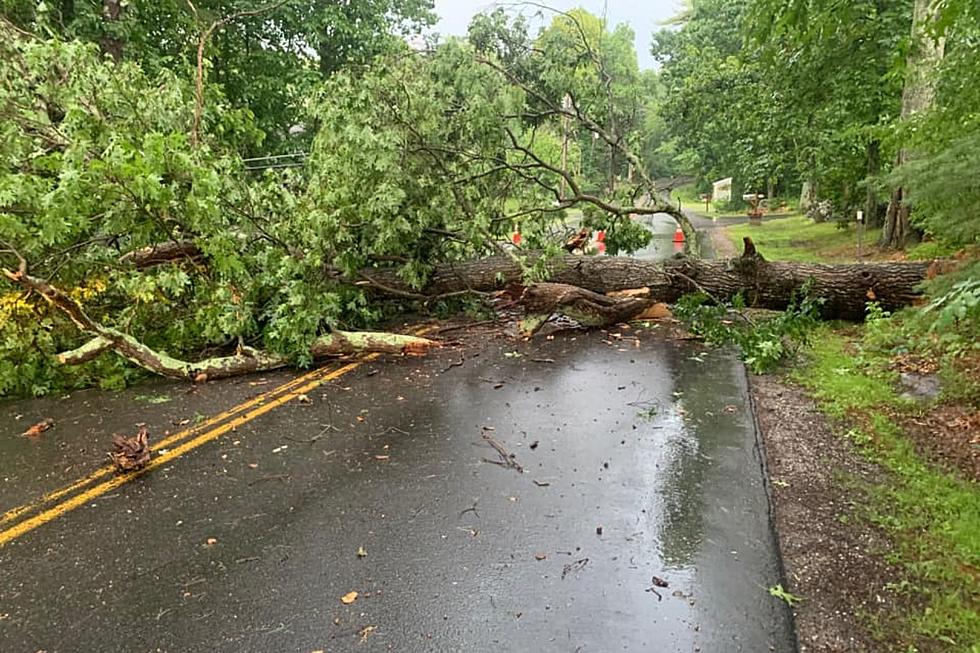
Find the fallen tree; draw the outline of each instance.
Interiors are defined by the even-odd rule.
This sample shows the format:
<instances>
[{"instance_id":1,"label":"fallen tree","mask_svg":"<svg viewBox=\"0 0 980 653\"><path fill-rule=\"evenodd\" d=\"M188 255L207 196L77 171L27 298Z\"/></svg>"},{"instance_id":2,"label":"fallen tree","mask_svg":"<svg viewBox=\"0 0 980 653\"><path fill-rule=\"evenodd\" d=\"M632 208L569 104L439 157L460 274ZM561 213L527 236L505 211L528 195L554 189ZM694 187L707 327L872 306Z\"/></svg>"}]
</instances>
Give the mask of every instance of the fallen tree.
<instances>
[{"instance_id":1,"label":"fallen tree","mask_svg":"<svg viewBox=\"0 0 980 653\"><path fill-rule=\"evenodd\" d=\"M928 276L928 262L829 265L773 262L766 261L746 238L746 252L737 259L709 261L681 256L664 261L646 261L623 257L561 256L546 262L552 282L523 285L526 267L541 255L532 255L524 261L514 255L503 255L439 266L421 291L404 283L393 269L375 268L364 272L356 283L369 286L373 292L398 298L425 299L517 287L522 288L518 300L527 313L521 330L530 337L552 314L564 314L587 326L604 326L633 319L658 302L671 302L686 294L699 291L715 302L725 302L741 294L748 306L782 310L804 286L813 297L820 298L823 318L862 320L868 301L877 301L884 310L894 310L914 302L919 296L918 285ZM4 277L40 297L67 316L77 328L92 338L80 347L56 356L62 364L82 364L109 350L158 375L180 379L209 380L280 368L290 364L289 358L240 345L234 354L192 362L181 360L155 350L122 331L104 325L89 316L78 301L45 280L28 274L26 261L18 255L18 270L0 269ZM415 336L387 333L335 331L315 339L309 352L312 359L365 352L420 354L437 345L435 341ZM175 248L181 258L189 258L187 248ZM639 288L644 292L615 294L619 291Z\"/></svg>"},{"instance_id":2,"label":"fallen tree","mask_svg":"<svg viewBox=\"0 0 980 653\"><path fill-rule=\"evenodd\" d=\"M194 362L185 361L155 350L120 330L105 326L89 316L78 301L48 282L28 274L26 261L18 255L19 267L15 272L2 267L0 271L7 279L40 296L48 303L66 315L76 327L93 338L76 349L59 354L57 358L62 364L80 364L91 360L105 351L113 351L138 366L165 377L203 381L224 378L285 367L290 364L289 358L240 345L233 355L208 358ZM363 353L420 354L439 344L435 341L411 335L374 332L352 332L335 330L316 339L309 352L313 360L334 356Z\"/></svg>"},{"instance_id":3,"label":"fallen tree","mask_svg":"<svg viewBox=\"0 0 980 653\"><path fill-rule=\"evenodd\" d=\"M794 293L807 286L811 295L822 299L821 316L827 319L862 320L868 303L875 300L885 310L893 311L913 303L921 296L917 286L926 278L930 264L926 262L909 262L830 264L771 262L764 259L749 241L742 257L726 260L707 260L679 257L663 261L645 261L626 257L560 256L547 262L551 282L603 294L620 290L645 287L650 289L649 298L654 301L671 302L686 294L702 292L715 301L728 301L741 293L749 307L783 310L790 304ZM466 291L490 291L521 283L524 272L521 262L509 256L502 255L438 266L427 285L421 290L411 288L392 271L377 268L366 271L364 284L383 294L410 293L418 298L443 296ZM533 263L535 256L531 256L526 264Z\"/></svg>"},{"instance_id":4,"label":"fallen tree","mask_svg":"<svg viewBox=\"0 0 980 653\"><path fill-rule=\"evenodd\" d=\"M360 351L413 352L433 346L431 341L392 334L362 334L335 330L335 326L377 321L386 298L413 301L492 291L519 284L530 318L561 312L593 326L637 316L633 309L700 291L721 303L740 293L750 305L780 309L808 280L827 317L861 318L869 298L892 310L915 300L925 264L826 266L767 262L751 253L733 261L675 260L656 262L610 257L564 256L543 260L535 248L556 252L574 230L600 231L609 252L636 251L651 237L636 214L671 213L694 242L693 227L646 174L650 168L631 151L623 122L589 110L614 105L604 61L585 38L585 66L568 67L563 38L543 49L516 28L520 62L500 57L492 38L483 49L452 41L421 58L397 53L360 73L332 75L316 106L317 131L303 167L252 175L241 155L258 131L214 90L203 106L199 88L168 75L148 76L140 67L110 64L82 45L42 40L0 24L0 51L12 64L0 72L0 106L12 129L1 147L11 164L3 173L3 186L18 189L0 208L0 393L37 394L93 381L71 367L111 351L154 373L176 378L217 378L281 367L292 361ZM600 178L558 151L559 140L608 146L608 168ZM237 343L237 351L201 361L182 360L166 354ZM615 290L647 287L649 296L631 302L608 296ZM119 374L102 359L90 367L95 376ZM581 220L569 225L565 211L581 208ZM205 113L188 126L189 105ZM570 13L569 26L584 37L582 27ZM265 342L275 353L243 346ZM62 79L54 86L33 83L38 79ZM564 285L526 286L530 279ZM50 165L37 165L37 154L50 156Z\"/></svg>"}]
</instances>

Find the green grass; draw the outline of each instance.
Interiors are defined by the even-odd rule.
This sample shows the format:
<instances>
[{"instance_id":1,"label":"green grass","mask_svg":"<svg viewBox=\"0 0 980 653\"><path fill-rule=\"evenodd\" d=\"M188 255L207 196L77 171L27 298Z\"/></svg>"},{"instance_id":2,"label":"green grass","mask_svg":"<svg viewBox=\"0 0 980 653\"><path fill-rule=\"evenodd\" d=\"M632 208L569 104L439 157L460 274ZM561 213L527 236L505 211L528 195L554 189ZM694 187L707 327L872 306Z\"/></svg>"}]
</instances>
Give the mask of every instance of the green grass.
<instances>
[{"instance_id":1,"label":"green grass","mask_svg":"<svg viewBox=\"0 0 980 653\"><path fill-rule=\"evenodd\" d=\"M888 533L895 546L887 559L904 570L907 578L900 586L912 599L908 605L920 608L898 608L873 626L891 643L902 642L902 651L917 651L916 645L926 645L930 650L973 651L980 640L980 524L980 488L957 475L938 469L923 461L889 414L915 409L893 391L893 374L887 371L887 356L861 347L853 337L826 328L815 341L807 363L795 373L795 380L808 388L827 413L846 420L850 427L845 436L855 444L858 450L888 473L865 491L868 498L857 517L870 520Z\"/></svg>"},{"instance_id":2,"label":"green grass","mask_svg":"<svg viewBox=\"0 0 980 653\"><path fill-rule=\"evenodd\" d=\"M686 185L673 190L671 196L674 203L680 200L683 209L694 211L700 214L714 218L723 217L745 217L745 211L721 210L710 201L706 207L705 203L701 198L694 185Z\"/></svg>"},{"instance_id":3,"label":"green grass","mask_svg":"<svg viewBox=\"0 0 980 653\"><path fill-rule=\"evenodd\" d=\"M769 260L808 262L841 261L856 260L856 233L854 228L839 229L835 223L816 223L800 214L788 217L775 219L756 226L746 224L729 226L726 233L740 251L743 237L751 237L759 251ZM863 242L869 251L880 237L881 229L867 229L863 235Z\"/></svg>"},{"instance_id":4,"label":"green grass","mask_svg":"<svg viewBox=\"0 0 980 653\"><path fill-rule=\"evenodd\" d=\"M949 257L956 253L957 247L933 241L919 243L911 247L907 251L907 257L911 260L928 260Z\"/></svg>"},{"instance_id":5,"label":"green grass","mask_svg":"<svg viewBox=\"0 0 980 653\"><path fill-rule=\"evenodd\" d=\"M714 218L744 218L748 215L746 209L734 210L726 208L721 210L714 204L710 202L706 206L695 186L691 184L676 188L671 193L671 197L675 204L680 199L683 208ZM777 197L773 205L779 207L789 207L789 211L794 211L799 201L791 199ZM786 212L785 208L781 210Z\"/></svg>"}]
</instances>

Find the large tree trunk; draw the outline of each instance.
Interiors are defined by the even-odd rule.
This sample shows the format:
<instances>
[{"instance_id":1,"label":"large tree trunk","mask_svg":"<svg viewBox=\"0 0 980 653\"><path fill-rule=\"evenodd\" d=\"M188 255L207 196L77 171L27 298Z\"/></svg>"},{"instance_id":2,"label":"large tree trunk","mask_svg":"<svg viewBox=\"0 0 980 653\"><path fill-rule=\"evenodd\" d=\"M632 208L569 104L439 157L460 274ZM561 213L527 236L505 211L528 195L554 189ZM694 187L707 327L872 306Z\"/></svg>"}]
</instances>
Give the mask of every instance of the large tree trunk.
<instances>
[{"instance_id":1,"label":"large tree trunk","mask_svg":"<svg viewBox=\"0 0 980 653\"><path fill-rule=\"evenodd\" d=\"M780 310L786 308L795 292L809 282L811 295L824 299L821 312L825 318L863 320L867 301L877 301L885 310L894 310L913 303L920 295L917 286L925 279L929 264L925 262L833 265L766 261L751 250L738 259L711 261L682 257L660 262L621 257L561 256L550 261L551 281L578 287L598 293L642 287L650 288L650 299L671 303L684 294L701 291L718 301L726 301L741 293L750 306ZM517 262L505 255L439 266L426 287L420 291L407 286L394 271L372 269L367 274L384 289L376 288L379 293L413 293L432 297L469 290L490 291L522 283L522 269Z\"/></svg>"},{"instance_id":2,"label":"large tree trunk","mask_svg":"<svg viewBox=\"0 0 980 653\"><path fill-rule=\"evenodd\" d=\"M945 38L934 38L929 32L930 23L934 21L938 5L930 0L915 0L911 33L912 44L907 59L907 68L902 98L901 120L905 120L932 107L935 95L935 72L945 53ZM911 210L904 189L900 187L894 190L886 213L881 246L899 249L904 248L908 236L911 232L910 217ZM910 157L910 153L903 148L896 157L895 168L901 167Z\"/></svg>"}]
</instances>

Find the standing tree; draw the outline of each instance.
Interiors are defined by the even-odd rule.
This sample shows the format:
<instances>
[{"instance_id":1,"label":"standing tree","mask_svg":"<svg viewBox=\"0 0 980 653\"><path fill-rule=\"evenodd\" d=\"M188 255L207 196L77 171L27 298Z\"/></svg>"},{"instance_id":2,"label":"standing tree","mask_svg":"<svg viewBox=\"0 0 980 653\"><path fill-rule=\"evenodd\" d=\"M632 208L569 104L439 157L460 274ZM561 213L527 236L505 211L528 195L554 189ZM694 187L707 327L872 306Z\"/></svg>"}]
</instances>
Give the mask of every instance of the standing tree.
<instances>
[{"instance_id":1,"label":"standing tree","mask_svg":"<svg viewBox=\"0 0 980 653\"><path fill-rule=\"evenodd\" d=\"M178 67L194 71L200 36L215 22L237 15L236 20L224 22L209 39L208 52L209 79L219 84L232 106L249 109L266 137L250 146L253 153L278 153L291 146L290 127L309 119L303 101L323 79L348 66L364 67L376 56L397 46L404 35L415 34L435 21L432 0L360 0L353 2L287 0L281 3L270 0L74 0L38 3L31 0L6 0L2 14L18 28L31 32L97 43L116 60L123 58L140 64L149 74ZM275 12L263 11L273 4L281 4Z\"/></svg>"},{"instance_id":2,"label":"standing tree","mask_svg":"<svg viewBox=\"0 0 980 653\"><path fill-rule=\"evenodd\" d=\"M911 44L908 56L902 98L901 121L912 121L932 107L935 96L935 82L938 66L943 57L945 48L945 37L934 33L933 26L937 18L937 4L931 0L915 0L911 31ZM907 192L902 185L893 190L887 211L881 241L882 246L900 249L904 247L911 230L910 217L911 207L907 199ZM907 163L912 155L907 148L901 147L894 165L899 168Z\"/></svg>"}]
</instances>

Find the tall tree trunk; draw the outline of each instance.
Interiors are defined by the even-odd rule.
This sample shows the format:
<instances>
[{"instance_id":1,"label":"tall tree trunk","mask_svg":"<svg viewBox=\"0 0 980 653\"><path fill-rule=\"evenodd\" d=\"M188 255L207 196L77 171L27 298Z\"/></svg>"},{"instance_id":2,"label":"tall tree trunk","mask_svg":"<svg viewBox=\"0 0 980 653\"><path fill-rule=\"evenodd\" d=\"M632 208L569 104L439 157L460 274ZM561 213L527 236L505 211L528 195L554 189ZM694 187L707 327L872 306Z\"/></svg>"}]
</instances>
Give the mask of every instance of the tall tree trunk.
<instances>
[{"instance_id":1,"label":"tall tree trunk","mask_svg":"<svg viewBox=\"0 0 980 653\"><path fill-rule=\"evenodd\" d=\"M817 182L813 177L809 177L802 184L800 199L800 210L805 216L817 202Z\"/></svg>"},{"instance_id":2,"label":"tall tree trunk","mask_svg":"<svg viewBox=\"0 0 980 653\"><path fill-rule=\"evenodd\" d=\"M104 33L100 41L100 46L103 53L109 55L117 63L122 60L123 50L123 43L121 39L113 35L116 27L114 24L120 20L122 9L122 0L103 0L103 5Z\"/></svg>"},{"instance_id":3,"label":"tall tree trunk","mask_svg":"<svg viewBox=\"0 0 980 653\"><path fill-rule=\"evenodd\" d=\"M929 25L936 18L937 4L931 0L915 0L911 30L912 46L907 57L907 68L902 99L901 120L906 120L932 107L935 95L935 72L944 55L945 47L945 38L934 39L929 33ZM904 248L907 238L911 232L910 217L911 209L908 203L905 188L895 188L886 214L881 246L899 249ZM909 160L910 154L904 147L896 156L895 167L899 167Z\"/></svg>"},{"instance_id":4,"label":"tall tree trunk","mask_svg":"<svg viewBox=\"0 0 980 653\"><path fill-rule=\"evenodd\" d=\"M880 172L880 144L876 139L872 139L867 146L867 180L865 204L864 210L865 224L869 227L876 227L881 226L881 221L879 217L877 192L874 184L874 180Z\"/></svg>"}]
</instances>

